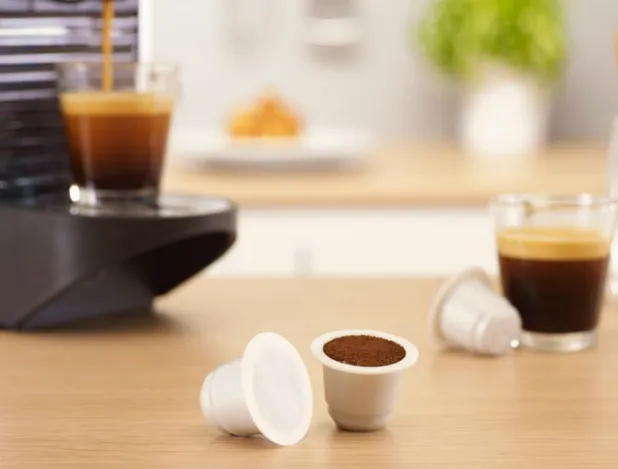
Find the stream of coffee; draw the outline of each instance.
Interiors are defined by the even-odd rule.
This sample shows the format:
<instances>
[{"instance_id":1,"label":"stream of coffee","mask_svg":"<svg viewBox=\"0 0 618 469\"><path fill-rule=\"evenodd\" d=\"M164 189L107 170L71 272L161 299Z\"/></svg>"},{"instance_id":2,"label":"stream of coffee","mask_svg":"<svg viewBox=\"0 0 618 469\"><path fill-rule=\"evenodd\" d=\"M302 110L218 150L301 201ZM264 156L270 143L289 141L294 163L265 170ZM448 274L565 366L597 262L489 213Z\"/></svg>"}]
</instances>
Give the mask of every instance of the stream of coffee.
<instances>
[{"instance_id":1,"label":"stream of coffee","mask_svg":"<svg viewBox=\"0 0 618 469\"><path fill-rule=\"evenodd\" d=\"M102 85L103 91L111 91L113 87L113 49L112 28L115 11L114 6L114 0L103 0L103 17L102 40L102 52L103 68Z\"/></svg>"}]
</instances>

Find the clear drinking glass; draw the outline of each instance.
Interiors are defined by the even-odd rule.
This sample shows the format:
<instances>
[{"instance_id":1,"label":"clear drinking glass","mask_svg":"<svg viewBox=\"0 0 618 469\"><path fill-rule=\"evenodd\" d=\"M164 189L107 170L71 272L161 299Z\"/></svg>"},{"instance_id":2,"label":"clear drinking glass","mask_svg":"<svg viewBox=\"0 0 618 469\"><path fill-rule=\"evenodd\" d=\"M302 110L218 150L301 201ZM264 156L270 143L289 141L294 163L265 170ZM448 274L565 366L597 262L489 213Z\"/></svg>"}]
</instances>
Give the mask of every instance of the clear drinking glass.
<instances>
[{"instance_id":1,"label":"clear drinking glass","mask_svg":"<svg viewBox=\"0 0 618 469\"><path fill-rule=\"evenodd\" d=\"M100 62L90 63L77 62L58 65L58 90L61 109L64 119L69 148L71 169L75 184L79 190L76 202L89 205L153 202L158 196L170 125L179 84L179 74L176 66L164 64L113 63L108 69Z\"/></svg>"},{"instance_id":2,"label":"clear drinking glass","mask_svg":"<svg viewBox=\"0 0 618 469\"><path fill-rule=\"evenodd\" d=\"M523 326L521 345L529 348L553 351L577 351L593 346L596 342L596 331L603 302L612 241L618 213L618 203L613 199L588 195L560 196L532 195L503 195L492 199L491 208L495 224L501 282L504 295L519 311Z\"/></svg>"},{"instance_id":3,"label":"clear drinking glass","mask_svg":"<svg viewBox=\"0 0 618 469\"><path fill-rule=\"evenodd\" d=\"M609 196L615 199L618 199L618 117L613 122L610 138L608 165ZM608 277L607 296L609 301L615 305L618 304L618 241L614 239Z\"/></svg>"}]
</instances>

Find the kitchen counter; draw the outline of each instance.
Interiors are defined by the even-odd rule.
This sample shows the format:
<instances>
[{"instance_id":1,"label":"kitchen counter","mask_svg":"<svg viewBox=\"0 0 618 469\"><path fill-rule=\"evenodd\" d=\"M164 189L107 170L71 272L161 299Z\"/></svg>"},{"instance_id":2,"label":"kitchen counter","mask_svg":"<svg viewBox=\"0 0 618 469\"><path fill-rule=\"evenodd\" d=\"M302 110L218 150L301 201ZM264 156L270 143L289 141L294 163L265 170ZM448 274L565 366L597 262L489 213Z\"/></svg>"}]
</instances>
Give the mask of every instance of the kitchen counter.
<instances>
[{"instance_id":1,"label":"kitchen counter","mask_svg":"<svg viewBox=\"0 0 618 469\"><path fill-rule=\"evenodd\" d=\"M386 146L371 156L364 168L340 173L291 173L225 172L198 166L181 165L179 159L170 159L171 165L166 173L164 189L171 192L226 196L240 204L238 241L227 256L210 271L217 276L368 276L449 275L471 265L477 265L491 271L496 270L493 224L487 208L487 200L496 193L513 192L567 193L607 192L606 151L602 143L555 146L535 157L511 159L487 159L467 157L453 147L443 144L417 144L401 143Z\"/></svg>"},{"instance_id":2,"label":"kitchen counter","mask_svg":"<svg viewBox=\"0 0 618 469\"><path fill-rule=\"evenodd\" d=\"M0 468L81 468L85 467L180 468L258 468L439 468L466 467L478 469L537 467L575 468L612 467L618 459L618 371L618 310L606 311L598 350L569 355L554 355L520 351L513 356L491 359L456 353L436 354L429 346L424 316L441 281L434 279L381 280L341 279L238 280L197 278L158 303L158 315L120 318L54 332L28 333L3 332L0 342ZM259 438L245 439L223 436L204 422L197 399L202 380L214 367L240 354L246 342L256 333L267 329L281 333L296 345L306 360L314 386L316 406L311 432L297 447L271 448ZM395 414L387 430L370 434L338 433L327 414L323 398L320 367L307 350L313 337L328 330L351 327L371 327L401 334L420 346L421 359L404 377Z\"/></svg>"},{"instance_id":3,"label":"kitchen counter","mask_svg":"<svg viewBox=\"0 0 618 469\"><path fill-rule=\"evenodd\" d=\"M552 147L537 156L514 159L489 159L467 157L454 147L443 144L397 144L386 146L373 154L362 168L332 173L249 173L203 170L179 164L177 158L170 158L173 162L164 179L164 190L174 192L219 195L231 198L245 207L325 206L330 207L378 206L387 207L442 205L457 206L482 205L493 195L502 192L530 192L557 193L606 192L606 145L599 143L579 143Z\"/></svg>"}]
</instances>

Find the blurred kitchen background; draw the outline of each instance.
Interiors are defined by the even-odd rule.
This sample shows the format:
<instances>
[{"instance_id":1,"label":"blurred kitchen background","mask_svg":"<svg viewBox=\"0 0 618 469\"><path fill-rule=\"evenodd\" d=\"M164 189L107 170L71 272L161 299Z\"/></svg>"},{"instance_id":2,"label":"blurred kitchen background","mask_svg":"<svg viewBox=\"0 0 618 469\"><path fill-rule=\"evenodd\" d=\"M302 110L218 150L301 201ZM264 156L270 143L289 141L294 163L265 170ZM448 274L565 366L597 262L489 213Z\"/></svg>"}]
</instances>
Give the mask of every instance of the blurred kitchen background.
<instances>
[{"instance_id":1,"label":"blurred kitchen background","mask_svg":"<svg viewBox=\"0 0 618 469\"><path fill-rule=\"evenodd\" d=\"M403 136L416 139L454 139L458 105L458 95L452 82L438 75L413 46L413 29L431 2L427 0L390 0L383 2L368 0L326 0L322 3L349 3L352 16L359 21L360 39L353 51L342 51L335 47L315 47L307 42L311 26L312 0L184 0L180 2L165 0L144 0L144 7L150 2L152 49L144 54L158 60L180 61L184 69L185 95L177 121L179 128L188 129L220 124L232 107L260 93L264 87L272 85L296 104L308 118L320 125L367 129L382 136ZM614 37L618 24L618 2L611 0L564 0L569 59L557 89L550 129L551 138L567 140L605 139L618 104L618 90L614 51ZM238 40L244 34L249 37L246 41ZM543 32L539 32L539 41L543 40Z\"/></svg>"},{"instance_id":2,"label":"blurred kitchen background","mask_svg":"<svg viewBox=\"0 0 618 469\"><path fill-rule=\"evenodd\" d=\"M606 190L606 152L618 100L618 85L614 55L614 35L618 29L618 4L611 0L548 2L541 0L452 1L364 0L184 0L180 2L157 0L152 3L152 49L145 53L156 60L179 60L184 70L184 91L176 124L173 155L210 159L211 165L197 166L169 179L170 189L223 193L241 202L240 235L237 245L211 272L217 275L278 275L355 276L447 275L472 264L496 272L492 227L485 205L489 196L506 191L569 192ZM216 158L203 146L209 129L225 128L234 110L258 99L267 90L275 90L311 127L353 130L370 138L349 143L364 159L356 170L289 171L211 166L213 162L242 159L233 151ZM484 94L482 77L467 87L459 76L444 73L431 58L447 58L425 54L417 39L420 22L424 20L438 50L458 41L475 41L474 33L461 28L490 29L495 18L492 49L529 68L525 78L489 76ZM440 10L447 18L431 23L433 8ZM475 53L473 44L460 53ZM537 77L542 91L534 88ZM340 22L319 21L331 17Z\"/></svg>"},{"instance_id":3,"label":"blurred kitchen background","mask_svg":"<svg viewBox=\"0 0 618 469\"><path fill-rule=\"evenodd\" d=\"M486 206L491 195L511 191L568 193L608 191L607 156L612 125L618 103L618 83L615 58L615 35L618 30L618 2L612 0L185 0L118 0L114 37L117 59L178 62L182 68L182 88L171 141L164 187L166 192L221 195L232 199L240 205L239 238L232 250L207 272L211 275L242 276L365 276L446 275L473 264L496 272L492 225ZM53 76L46 70L55 62L71 57L94 58L98 48L101 0L90 0L77 4L64 0L0 0L0 96L28 85L25 92L53 99ZM25 74L23 61L36 62Z\"/></svg>"}]
</instances>

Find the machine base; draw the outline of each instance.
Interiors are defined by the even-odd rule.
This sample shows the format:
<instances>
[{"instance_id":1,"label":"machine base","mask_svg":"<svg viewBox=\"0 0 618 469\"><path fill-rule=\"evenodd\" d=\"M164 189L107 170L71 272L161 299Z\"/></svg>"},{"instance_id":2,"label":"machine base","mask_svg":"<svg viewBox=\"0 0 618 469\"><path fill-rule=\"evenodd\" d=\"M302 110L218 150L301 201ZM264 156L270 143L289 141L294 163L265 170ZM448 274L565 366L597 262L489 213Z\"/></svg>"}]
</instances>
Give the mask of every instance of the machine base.
<instances>
[{"instance_id":1,"label":"machine base","mask_svg":"<svg viewBox=\"0 0 618 469\"><path fill-rule=\"evenodd\" d=\"M73 206L66 197L49 199L26 205L18 202L0 203L0 250L3 260L0 264L0 327L15 329L34 329L56 326L80 319L149 309L156 297L167 293L220 258L236 240L236 206L226 199L187 197L165 197L155 206L134 206L132 210Z\"/></svg>"}]
</instances>

